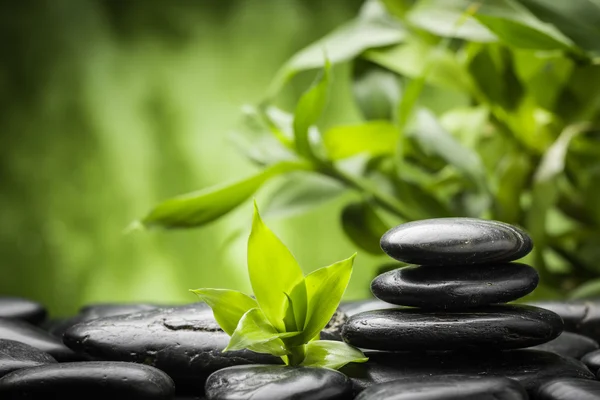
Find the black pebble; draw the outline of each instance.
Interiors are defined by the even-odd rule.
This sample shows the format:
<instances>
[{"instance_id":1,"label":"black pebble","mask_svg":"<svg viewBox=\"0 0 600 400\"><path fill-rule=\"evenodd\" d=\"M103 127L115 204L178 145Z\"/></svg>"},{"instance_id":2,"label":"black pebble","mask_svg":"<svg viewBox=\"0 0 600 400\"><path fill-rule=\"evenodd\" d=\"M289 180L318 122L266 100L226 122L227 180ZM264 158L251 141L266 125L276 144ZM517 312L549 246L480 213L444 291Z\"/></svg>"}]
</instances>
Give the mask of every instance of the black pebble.
<instances>
[{"instance_id":1,"label":"black pebble","mask_svg":"<svg viewBox=\"0 0 600 400\"><path fill-rule=\"evenodd\" d=\"M532 349L547 351L555 353L565 357L572 357L578 359L582 358L585 355L599 348L598 342L588 337L570 332L563 332L561 335L551 341L531 348Z\"/></svg>"},{"instance_id":2,"label":"black pebble","mask_svg":"<svg viewBox=\"0 0 600 400\"><path fill-rule=\"evenodd\" d=\"M0 318L18 319L35 325L39 324L45 320L47 313L46 309L39 303L26 299L15 297L0 297Z\"/></svg>"},{"instance_id":3,"label":"black pebble","mask_svg":"<svg viewBox=\"0 0 600 400\"><path fill-rule=\"evenodd\" d=\"M560 377L549 381L539 388L536 393L534 399L539 400L596 400L600 399L600 382L588 380L571 378L564 378Z\"/></svg>"},{"instance_id":4,"label":"black pebble","mask_svg":"<svg viewBox=\"0 0 600 400\"><path fill-rule=\"evenodd\" d=\"M593 373L597 373L600 369L600 350L595 350L585 355L581 358L581 362L583 362Z\"/></svg>"},{"instance_id":5,"label":"black pebble","mask_svg":"<svg viewBox=\"0 0 600 400\"><path fill-rule=\"evenodd\" d=\"M0 340L0 377L19 369L29 368L41 365L56 363L55 359L47 353L41 351L33 347L20 342L9 340Z\"/></svg>"}]
</instances>

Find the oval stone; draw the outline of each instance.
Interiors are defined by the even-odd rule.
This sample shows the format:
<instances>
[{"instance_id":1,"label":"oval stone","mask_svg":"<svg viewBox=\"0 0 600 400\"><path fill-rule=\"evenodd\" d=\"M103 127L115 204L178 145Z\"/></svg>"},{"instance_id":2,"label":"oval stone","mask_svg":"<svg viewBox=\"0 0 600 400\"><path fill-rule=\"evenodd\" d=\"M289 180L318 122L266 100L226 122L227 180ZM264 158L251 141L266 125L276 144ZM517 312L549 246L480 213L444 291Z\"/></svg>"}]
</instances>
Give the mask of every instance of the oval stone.
<instances>
[{"instance_id":1,"label":"oval stone","mask_svg":"<svg viewBox=\"0 0 600 400\"><path fill-rule=\"evenodd\" d=\"M145 365L120 362L77 362L42 366L15 371L0 379L0 397L5 396L13 400L39 398L46 398L51 393L53 398L64 400L93 398L99 399L111 396L116 399L141 400L169 400L175 395L175 385L169 376L156 368Z\"/></svg>"},{"instance_id":2,"label":"oval stone","mask_svg":"<svg viewBox=\"0 0 600 400\"><path fill-rule=\"evenodd\" d=\"M16 341L8 340L0 340L0 377L19 369L29 368L47 364L56 363L56 361L52 356L33 347Z\"/></svg>"},{"instance_id":3,"label":"oval stone","mask_svg":"<svg viewBox=\"0 0 600 400\"><path fill-rule=\"evenodd\" d=\"M42 322L46 318L47 312L45 308L39 303L26 299L15 297L0 297L0 318L16 319L28 322L36 325Z\"/></svg>"},{"instance_id":4,"label":"oval stone","mask_svg":"<svg viewBox=\"0 0 600 400\"><path fill-rule=\"evenodd\" d=\"M558 378L549 381L539 388L536 393L534 398L537 400L595 400L600 399L600 382L582 379L570 378Z\"/></svg>"},{"instance_id":5,"label":"oval stone","mask_svg":"<svg viewBox=\"0 0 600 400\"><path fill-rule=\"evenodd\" d=\"M373 385L360 393L354 400L413 400L417 398L423 400L527 400L528 396L523 386L511 379L503 377L468 375L441 375L433 377L402 378L394 381Z\"/></svg>"},{"instance_id":6,"label":"oval stone","mask_svg":"<svg viewBox=\"0 0 600 400\"><path fill-rule=\"evenodd\" d=\"M563 323L558 315L547 310L530 306L518 305L496 305L471 310L446 312L430 311L412 308L401 309L379 310L361 313L350 317L342 331L343 340L359 348L394 351L435 350L449 350L474 348L497 349L512 349L529 347L550 341L558 336L562 331Z\"/></svg>"},{"instance_id":7,"label":"oval stone","mask_svg":"<svg viewBox=\"0 0 600 400\"><path fill-rule=\"evenodd\" d=\"M206 382L205 391L207 400L277 399L316 400L344 399L352 394L352 384L349 378L340 372L324 368L263 365L253 365L251 366L236 366L223 369L212 374Z\"/></svg>"},{"instance_id":8,"label":"oval stone","mask_svg":"<svg viewBox=\"0 0 600 400\"><path fill-rule=\"evenodd\" d=\"M600 369L600 350L596 350L584 355L581 359L581 360L593 373L597 373Z\"/></svg>"},{"instance_id":9,"label":"oval stone","mask_svg":"<svg viewBox=\"0 0 600 400\"><path fill-rule=\"evenodd\" d=\"M374 295L385 302L401 305L428 308L451 309L477 307L491 304L508 302L524 296L534 290L538 283L539 277L535 269L525 264L513 263L506 263L482 267L466 266L457 266L450 268L443 266L409 266L384 273L373 280L371 284L371 290Z\"/></svg>"},{"instance_id":10,"label":"oval stone","mask_svg":"<svg viewBox=\"0 0 600 400\"><path fill-rule=\"evenodd\" d=\"M383 235L380 244L383 251L396 260L412 264L451 265L461 265L503 263L518 259L529 253L533 246L531 239L525 232L511 225L496 221L471 218L439 218L410 222L394 227Z\"/></svg>"},{"instance_id":11,"label":"oval stone","mask_svg":"<svg viewBox=\"0 0 600 400\"><path fill-rule=\"evenodd\" d=\"M549 342L532 347L532 349L541 350L555 353L565 357L570 357L580 359L587 354L599 348L598 342L588 337L574 333L568 332L563 332L556 338Z\"/></svg>"},{"instance_id":12,"label":"oval stone","mask_svg":"<svg viewBox=\"0 0 600 400\"><path fill-rule=\"evenodd\" d=\"M596 299L587 299L585 300L559 301L541 301L530 304L542 308L550 310L560 315L564 322L565 330L581 334L600 342L600 300Z\"/></svg>"}]
</instances>

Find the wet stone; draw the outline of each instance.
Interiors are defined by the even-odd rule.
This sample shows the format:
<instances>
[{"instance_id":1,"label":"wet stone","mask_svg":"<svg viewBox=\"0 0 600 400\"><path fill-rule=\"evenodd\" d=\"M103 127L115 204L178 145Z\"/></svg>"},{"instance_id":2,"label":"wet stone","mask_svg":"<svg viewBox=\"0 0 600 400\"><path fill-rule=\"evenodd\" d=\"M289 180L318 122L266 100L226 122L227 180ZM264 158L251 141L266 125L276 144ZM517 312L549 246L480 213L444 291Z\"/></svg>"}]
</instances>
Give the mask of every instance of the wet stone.
<instances>
[{"instance_id":1,"label":"wet stone","mask_svg":"<svg viewBox=\"0 0 600 400\"><path fill-rule=\"evenodd\" d=\"M81 362L73 363L53 364L15 371L0 379L0 398L18 399L47 398L51 392L53 398L64 400L95 399L104 399L112 395L114 399L143 400L169 400L175 395L175 387L173 381L163 372L157 369L146 365L118 362Z\"/></svg>"},{"instance_id":2,"label":"wet stone","mask_svg":"<svg viewBox=\"0 0 600 400\"><path fill-rule=\"evenodd\" d=\"M473 353L466 352L432 353L406 353L366 352L369 362L362 364L350 363L339 370L351 378L355 387L355 391L360 391L372 385L399 379L429 379L433 382L443 375L466 374L489 376L504 376L518 381L530 393L534 391L546 381L558 377L569 377L585 379L594 379L594 375L580 362L574 359L562 357L553 353L534 350L520 350L493 352L486 350Z\"/></svg>"},{"instance_id":3,"label":"wet stone","mask_svg":"<svg viewBox=\"0 0 600 400\"><path fill-rule=\"evenodd\" d=\"M582 358L585 355L599 348L598 342L588 337L570 332L563 332L561 335L549 342L532 347L532 349L547 351L555 353L565 357L572 357L578 359Z\"/></svg>"},{"instance_id":4,"label":"wet stone","mask_svg":"<svg viewBox=\"0 0 600 400\"><path fill-rule=\"evenodd\" d=\"M556 301L541 301L530 304L550 310L560 315L564 322L565 330L571 332L578 333L592 338L597 341L600 341L600 300L577 300L573 301L562 302Z\"/></svg>"},{"instance_id":5,"label":"wet stone","mask_svg":"<svg viewBox=\"0 0 600 400\"><path fill-rule=\"evenodd\" d=\"M49 354L59 362L70 361L77 361L83 358L74 352L62 343L62 341L40 328L19 320L5 319L0 319L0 339L11 340L27 344Z\"/></svg>"},{"instance_id":6,"label":"wet stone","mask_svg":"<svg viewBox=\"0 0 600 400\"><path fill-rule=\"evenodd\" d=\"M40 324L46 318L47 312L45 308L39 303L26 299L14 297L0 297L0 318L4 318L21 320L35 325Z\"/></svg>"},{"instance_id":7,"label":"wet stone","mask_svg":"<svg viewBox=\"0 0 600 400\"><path fill-rule=\"evenodd\" d=\"M513 263L495 265L475 266L411 266L398 269L385 273L375 278L371 284L371 290L375 296L384 301L399 305L427 308L455 309L476 307L499 303L505 303L522 297L534 290L538 283L539 277L535 269L525 264Z\"/></svg>"},{"instance_id":8,"label":"wet stone","mask_svg":"<svg viewBox=\"0 0 600 400\"><path fill-rule=\"evenodd\" d=\"M519 259L529 253L533 246L531 239L525 232L511 225L496 221L471 218L438 218L411 222L399 225L386 232L381 239L380 245L384 252L394 259L411 264L428 265L461 265L503 263Z\"/></svg>"},{"instance_id":9,"label":"wet stone","mask_svg":"<svg viewBox=\"0 0 600 400\"><path fill-rule=\"evenodd\" d=\"M562 321L558 315L544 309L521 305L495 305L471 310L447 312L430 311L412 308L369 311L351 316L342 331L343 340L359 348L394 351L439 350L449 350L474 348L497 349L511 349L529 347L547 342L557 337L562 331Z\"/></svg>"},{"instance_id":10,"label":"wet stone","mask_svg":"<svg viewBox=\"0 0 600 400\"><path fill-rule=\"evenodd\" d=\"M597 373L600 369L600 350L595 350L585 355L581 358L581 362L583 362L593 373Z\"/></svg>"},{"instance_id":11,"label":"wet stone","mask_svg":"<svg viewBox=\"0 0 600 400\"><path fill-rule=\"evenodd\" d=\"M263 365L254 365L250 366L236 366L220 370L212 374L206 382L205 392L208 400L278 399L313 400L345 399L352 394L352 384L349 378L340 372L324 368Z\"/></svg>"},{"instance_id":12,"label":"wet stone","mask_svg":"<svg viewBox=\"0 0 600 400\"><path fill-rule=\"evenodd\" d=\"M503 377L468 375L441 375L434 378L430 377L402 378L394 381L373 385L361 392L354 400L412 400L417 398L421 400L527 400L528 396L523 386L514 380Z\"/></svg>"},{"instance_id":13,"label":"wet stone","mask_svg":"<svg viewBox=\"0 0 600 400\"><path fill-rule=\"evenodd\" d=\"M564 378L560 378L554 379L546 383L537 390L534 398L537 400L595 400L600 399L600 382L588 380L571 378Z\"/></svg>"},{"instance_id":14,"label":"wet stone","mask_svg":"<svg viewBox=\"0 0 600 400\"><path fill-rule=\"evenodd\" d=\"M55 359L47 353L41 351L23 343L10 340L0 340L0 377L1 377L15 370L34 367L42 365L56 363Z\"/></svg>"},{"instance_id":15,"label":"wet stone","mask_svg":"<svg viewBox=\"0 0 600 400\"><path fill-rule=\"evenodd\" d=\"M320 340L331 340L342 341L341 332L343 326L347 321L348 317L344 312L339 309L335 311L335 312L331 319L325 327L320 334Z\"/></svg>"}]
</instances>

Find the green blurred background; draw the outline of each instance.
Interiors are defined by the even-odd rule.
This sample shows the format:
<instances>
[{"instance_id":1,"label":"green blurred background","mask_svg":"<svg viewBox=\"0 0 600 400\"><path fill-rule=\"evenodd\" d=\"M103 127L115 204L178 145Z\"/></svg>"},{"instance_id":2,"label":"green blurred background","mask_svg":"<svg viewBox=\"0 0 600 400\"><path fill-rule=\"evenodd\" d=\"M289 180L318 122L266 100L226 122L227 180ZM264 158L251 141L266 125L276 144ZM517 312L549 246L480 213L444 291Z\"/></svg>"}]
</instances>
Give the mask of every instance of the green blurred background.
<instances>
[{"instance_id":1,"label":"green blurred background","mask_svg":"<svg viewBox=\"0 0 600 400\"><path fill-rule=\"evenodd\" d=\"M2 43L0 70L0 216L1 294L29 297L46 304L54 316L74 313L83 303L115 301L188 302L196 300L187 290L198 287L225 287L249 290L245 262L245 241L250 222L250 203L210 226L196 230L122 233L129 223L143 215L157 202L168 197L250 174L254 169L236 149L229 135L240 127L242 105L257 102L278 68L289 56L356 14L362 0L195 0L160 1L156 0L0 0L0 39ZM355 248L332 221L330 215L338 215L344 198L310 213L282 220L266 220L295 254L307 273L351 254ZM383 258L359 254L346 299L368 297L368 282ZM340 87L340 77L327 118L358 119L349 101L349 88ZM301 83L288 93L292 99L306 86ZM264 197L268 186L257 197ZM337 76L347 73L342 67Z\"/></svg>"}]
</instances>

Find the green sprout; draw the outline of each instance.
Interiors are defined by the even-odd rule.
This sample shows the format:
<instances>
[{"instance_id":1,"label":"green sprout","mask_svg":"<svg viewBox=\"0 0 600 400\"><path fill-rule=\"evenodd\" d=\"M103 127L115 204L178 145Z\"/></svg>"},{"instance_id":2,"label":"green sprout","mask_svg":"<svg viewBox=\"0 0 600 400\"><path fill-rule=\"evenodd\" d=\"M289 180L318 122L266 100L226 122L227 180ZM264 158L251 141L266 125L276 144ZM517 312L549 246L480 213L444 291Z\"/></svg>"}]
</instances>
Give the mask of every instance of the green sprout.
<instances>
[{"instance_id":1,"label":"green sprout","mask_svg":"<svg viewBox=\"0 0 600 400\"><path fill-rule=\"evenodd\" d=\"M349 258L319 269L305 276L295 258L288 249L262 221L255 202L252 229L248 242L248 271L255 299L241 292L233 290L204 288L191 291L212 308L216 320L220 326L232 338L224 351L248 350L280 356L286 365L322 367L337 369L351 362L364 362L368 360L360 350L343 342L337 341L319 340L320 333L335 313L350 279L355 254Z\"/></svg>"}]
</instances>

